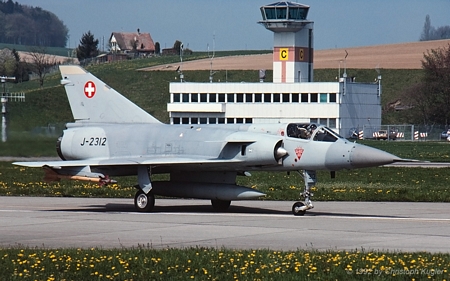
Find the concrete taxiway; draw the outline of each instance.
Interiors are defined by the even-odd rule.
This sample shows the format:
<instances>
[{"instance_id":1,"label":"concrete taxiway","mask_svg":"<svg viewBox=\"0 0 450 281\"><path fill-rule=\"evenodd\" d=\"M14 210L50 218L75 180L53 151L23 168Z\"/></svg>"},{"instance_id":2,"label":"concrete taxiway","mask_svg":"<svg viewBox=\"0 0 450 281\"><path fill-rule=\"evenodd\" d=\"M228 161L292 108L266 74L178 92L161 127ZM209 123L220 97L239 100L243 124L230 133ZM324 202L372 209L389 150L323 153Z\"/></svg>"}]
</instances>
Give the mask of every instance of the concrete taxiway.
<instances>
[{"instance_id":1,"label":"concrete taxiway","mask_svg":"<svg viewBox=\"0 0 450 281\"><path fill-rule=\"evenodd\" d=\"M135 213L132 199L72 198L0 197L0 247L19 246L54 248L85 247L117 248L143 245L156 248L202 246L218 248L223 247L243 249L254 249L267 248L277 250L315 249L324 250L345 249L349 250L362 249L370 250L450 252L450 203L320 202L315 202L315 208L302 217L292 216L290 209L293 202L279 201L233 201L228 213L214 213L209 201L200 200L166 199L157 199L154 213Z\"/></svg>"}]
</instances>

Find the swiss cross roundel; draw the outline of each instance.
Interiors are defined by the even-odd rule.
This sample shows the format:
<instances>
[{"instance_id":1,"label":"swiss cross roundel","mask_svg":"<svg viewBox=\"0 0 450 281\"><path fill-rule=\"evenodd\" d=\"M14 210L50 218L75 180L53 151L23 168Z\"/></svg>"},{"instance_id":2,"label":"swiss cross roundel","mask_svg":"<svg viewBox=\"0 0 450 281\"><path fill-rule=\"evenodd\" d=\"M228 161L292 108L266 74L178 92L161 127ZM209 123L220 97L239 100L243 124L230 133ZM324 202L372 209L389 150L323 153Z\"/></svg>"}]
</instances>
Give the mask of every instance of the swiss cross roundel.
<instances>
[{"instance_id":1,"label":"swiss cross roundel","mask_svg":"<svg viewBox=\"0 0 450 281\"><path fill-rule=\"evenodd\" d=\"M84 90L84 94L85 94L87 98L93 98L96 92L96 87L94 83L95 82L89 81L85 83Z\"/></svg>"}]
</instances>

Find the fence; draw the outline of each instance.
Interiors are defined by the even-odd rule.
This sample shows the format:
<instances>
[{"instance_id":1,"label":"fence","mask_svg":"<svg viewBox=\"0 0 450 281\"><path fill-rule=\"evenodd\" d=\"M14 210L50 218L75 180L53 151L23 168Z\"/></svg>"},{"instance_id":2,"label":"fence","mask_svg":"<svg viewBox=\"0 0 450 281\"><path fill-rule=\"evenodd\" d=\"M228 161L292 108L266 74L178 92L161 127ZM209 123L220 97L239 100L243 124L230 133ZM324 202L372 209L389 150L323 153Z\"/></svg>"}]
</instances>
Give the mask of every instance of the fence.
<instances>
[{"instance_id":1,"label":"fence","mask_svg":"<svg viewBox=\"0 0 450 281\"><path fill-rule=\"evenodd\" d=\"M445 141L447 140L447 133L448 126L442 125L381 125L380 127L376 127L369 125L364 125L362 130L358 132L359 139L382 139L393 140L416 141L436 141L440 140Z\"/></svg>"}]
</instances>

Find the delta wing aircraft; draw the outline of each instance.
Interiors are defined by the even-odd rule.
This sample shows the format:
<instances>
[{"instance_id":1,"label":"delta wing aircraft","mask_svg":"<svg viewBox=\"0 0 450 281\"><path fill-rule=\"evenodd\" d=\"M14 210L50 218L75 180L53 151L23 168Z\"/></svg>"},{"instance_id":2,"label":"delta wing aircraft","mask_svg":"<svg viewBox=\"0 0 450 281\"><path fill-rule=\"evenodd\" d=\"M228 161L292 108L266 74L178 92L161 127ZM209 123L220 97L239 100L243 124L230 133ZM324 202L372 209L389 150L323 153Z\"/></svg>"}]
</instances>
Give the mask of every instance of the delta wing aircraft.
<instances>
[{"instance_id":1,"label":"delta wing aircraft","mask_svg":"<svg viewBox=\"0 0 450 281\"><path fill-rule=\"evenodd\" d=\"M243 200L255 198L266 195L254 189L236 185L237 176L249 176L251 171L268 171L297 172L303 177L304 191L300 194L305 200L293 204L292 211L294 215L304 215L307 210L313 208L311 188L316 185L316 170L329 170L333 176L337 170L378 166L404 160L386 152L349 141L327 127L317 124L294 123L282 124L213 124L171 125L162 123L130 101L80 66L64 65L59 67L62 75L61 83L65 88L75 122L66 124L66 128L57 142L57 151L62 161L27 162L17 162L13 164L29 167L41 167L45 169L45 180L73 179L97 182L102 185L116 182L111 177L137 175L137 192L134 199L135 206L138 211L147 212L153 209L155 202L155 195L207 199L211 200L213 208L219 210L227 210L232 200ZM161 173L170 173L170 181L152 181L152 176Z\"/></svg>"}]
</instances>

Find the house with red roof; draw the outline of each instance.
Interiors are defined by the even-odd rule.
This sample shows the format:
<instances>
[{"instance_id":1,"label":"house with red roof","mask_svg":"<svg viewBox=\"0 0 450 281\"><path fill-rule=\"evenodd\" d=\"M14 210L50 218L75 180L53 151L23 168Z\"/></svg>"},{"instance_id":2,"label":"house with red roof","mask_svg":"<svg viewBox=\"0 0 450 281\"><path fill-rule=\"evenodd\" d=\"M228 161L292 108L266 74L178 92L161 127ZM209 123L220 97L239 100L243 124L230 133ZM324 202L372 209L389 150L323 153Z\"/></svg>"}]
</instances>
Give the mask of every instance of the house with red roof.
<instances>
[{"instance_id":1,"label":"house with red roof","mask_svg":"<svg viewBox=\"0 0 450 281\"><path fill-rule=\"evenodd\" d=\"M145 55L154 54L155 50L155 45L153 39L149 33L141 33L138 28L137 32L112 32L109 41L111 52L116 53L130 53L134 52L141 55Z\"/></svg>"}]
</instances>

